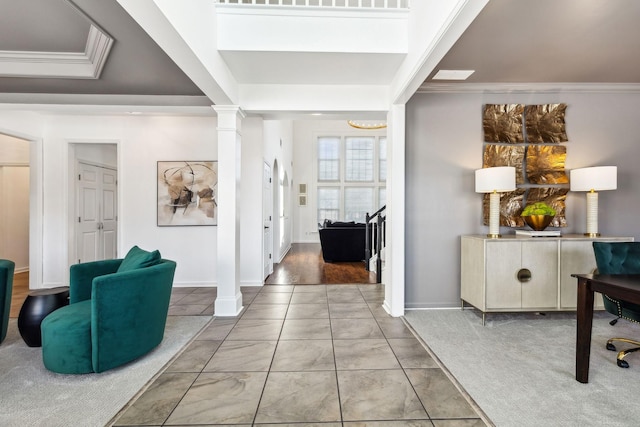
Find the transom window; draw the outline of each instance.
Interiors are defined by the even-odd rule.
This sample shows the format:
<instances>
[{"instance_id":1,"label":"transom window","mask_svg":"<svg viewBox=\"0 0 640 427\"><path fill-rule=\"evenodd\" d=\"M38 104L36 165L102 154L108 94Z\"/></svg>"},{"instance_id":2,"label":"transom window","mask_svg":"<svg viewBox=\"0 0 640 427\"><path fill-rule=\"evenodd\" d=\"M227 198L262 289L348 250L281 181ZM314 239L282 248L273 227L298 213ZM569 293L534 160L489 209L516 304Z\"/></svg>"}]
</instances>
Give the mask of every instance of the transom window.
<instances>
[{"instance_id":1,"label":"transom window","mask_svg":"<svg viewBox=\"0 0 640 427\"><path fill-rule=\"evenodd\" d=\"M346 221L365 222L367 213L372 213L384 205L386 197L386 136L322 136L317 139L317 208L318 222L322 223L326 218L332 221Z\"/></svg>"}]
</instances>

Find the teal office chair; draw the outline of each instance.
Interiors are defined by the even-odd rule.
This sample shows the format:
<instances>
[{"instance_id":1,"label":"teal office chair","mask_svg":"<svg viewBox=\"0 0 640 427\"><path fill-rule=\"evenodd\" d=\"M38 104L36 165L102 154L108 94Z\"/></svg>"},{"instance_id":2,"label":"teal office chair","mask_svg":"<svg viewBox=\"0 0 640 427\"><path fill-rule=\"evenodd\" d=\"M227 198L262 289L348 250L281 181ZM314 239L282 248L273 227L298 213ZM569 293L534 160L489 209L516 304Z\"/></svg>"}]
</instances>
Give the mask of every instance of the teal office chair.
<instances>
[{"instance_id":1,"label":"teal office chair","mask_svg":"<svg viewBox=\"0 0 640 427\"><path fill-rule=\"evenodd\" d=\"M622 274L640 274L640 242L593 242L593 245L598 273L611 275ZM605 310L617 317L609 323L614 326L620 318L636 323L640 323L640 305L621 300L619 300L603 294L603 299ZM620 342L634 345L635 347L620 351L617 356L617 363L618 367L629 368L628 362L624 359L626 355L640 350L640 341L620 337L607 340L606 349L613 351L617 351L613 342Z\"/></svg>"},{"instance_id":2,"label":"teal office chair","mask_svg":"<svg viewBox=\"0 0 640 427\"><path fill-rule=\"evenodd\" d=\"M13 261L2 259L0 259L0 344L5 339L7 332L10 313L13 281L15 265Z\"/></svg>"}]
</instances>

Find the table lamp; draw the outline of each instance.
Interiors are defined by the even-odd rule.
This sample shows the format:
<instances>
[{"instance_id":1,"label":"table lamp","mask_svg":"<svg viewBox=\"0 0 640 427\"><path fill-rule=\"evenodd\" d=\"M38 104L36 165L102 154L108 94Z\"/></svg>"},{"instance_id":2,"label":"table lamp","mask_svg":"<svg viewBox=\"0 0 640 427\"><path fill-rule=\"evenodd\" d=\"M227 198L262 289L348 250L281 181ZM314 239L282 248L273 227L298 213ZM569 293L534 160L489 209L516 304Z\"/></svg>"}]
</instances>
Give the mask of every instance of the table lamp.
<instances>
[{"instance_id":1,"label":"table lamp","mask_svg":"<svg viewBox=\"0 0 640 427\"><path fill-rule=\"evenodd\" d=\"M584 235L590 237L596 237L601 235L598 232L598 195L597 191L608 190L615 190L617 187L617 167L613 166L601 166L597 167L589 167L570 170L570 191L587 191L587 229Z\"/></svg>"},{"instance_id":2,"label":"table lamp","mask_svg":"<svg viewBox=\"0 0 640 427\"><path fill-rule=\"evenodd\" d=\"M475 191L479 193L490 193L489 222L489 233L486 237L493 238L497 238L501 237L499 233L500 207L500 195L497 193L514 191L516 187L515 172L515 167L505 167L492 167L480 169L475 171Z\"/></svg>"}]
</instances>

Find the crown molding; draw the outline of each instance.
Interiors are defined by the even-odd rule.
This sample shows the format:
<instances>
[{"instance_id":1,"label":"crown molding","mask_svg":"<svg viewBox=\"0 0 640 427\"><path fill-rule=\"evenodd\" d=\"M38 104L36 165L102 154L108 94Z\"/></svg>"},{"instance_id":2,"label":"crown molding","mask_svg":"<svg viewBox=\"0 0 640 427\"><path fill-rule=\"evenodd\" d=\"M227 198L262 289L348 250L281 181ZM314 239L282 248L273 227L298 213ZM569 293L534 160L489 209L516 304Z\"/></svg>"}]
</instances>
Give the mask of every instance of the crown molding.
<instances>
[{"instance_id":1,"label":"crown molding","mask_svg":"<svg viewBox=\"0 0 640 427\"><path fill-rule=\"evenodd\" d=\"M479 83L425 83L419 87L416 93L498 93L636 93L640 92L640 84L632 83L493 83L489 84Z\"/></svg>"},{"instance_id":2,"label":"crown molding","mask_svg":"<svg viewBox=\"0 0 640 427\"><path fill-rule=\"evenodd\" d=\"M113 39L95 25L91 25L89 31L84 52L42 52L20 51L0 51L0 77L52 78L71 78L98 79L106 61L113 43Z\"/></svg>"},{"instance_id":3,"label":"crown molding","mask_svg":"<svg viewBox=\"0 0 640 427\"><path fill-rule=\"evenodd\" d=\"M212 102L205 96L146 95L106 95L84 94L50 94L0 93L0 111L8 110L25 111L41 111L92 115L101 113L110 114L158 114L199 115L214 116L215 114L212 108Z\"/></svg>"}]
</instances>

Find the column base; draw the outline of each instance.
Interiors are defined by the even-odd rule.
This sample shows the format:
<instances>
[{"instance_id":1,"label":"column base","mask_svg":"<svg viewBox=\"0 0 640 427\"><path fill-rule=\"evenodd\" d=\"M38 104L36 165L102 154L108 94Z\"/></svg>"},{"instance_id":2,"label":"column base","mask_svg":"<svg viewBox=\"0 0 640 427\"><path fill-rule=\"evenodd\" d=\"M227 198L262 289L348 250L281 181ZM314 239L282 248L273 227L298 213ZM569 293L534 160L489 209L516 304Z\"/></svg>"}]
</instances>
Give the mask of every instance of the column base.
<instances>
[{"instance_id":1,"label":"column base","mask_svg":"<svg viewBox=\"0 0 640 427\"><path fill-rule=\"evenodd\" d=\"M218 296L215 301L214 306L214 316L219 317L235 317L241 313L243 309L242 300L242 294L238 293L235 297L222 297Z\"/></svg>"}]
</instances>

